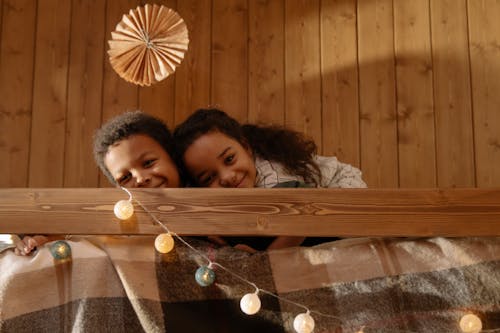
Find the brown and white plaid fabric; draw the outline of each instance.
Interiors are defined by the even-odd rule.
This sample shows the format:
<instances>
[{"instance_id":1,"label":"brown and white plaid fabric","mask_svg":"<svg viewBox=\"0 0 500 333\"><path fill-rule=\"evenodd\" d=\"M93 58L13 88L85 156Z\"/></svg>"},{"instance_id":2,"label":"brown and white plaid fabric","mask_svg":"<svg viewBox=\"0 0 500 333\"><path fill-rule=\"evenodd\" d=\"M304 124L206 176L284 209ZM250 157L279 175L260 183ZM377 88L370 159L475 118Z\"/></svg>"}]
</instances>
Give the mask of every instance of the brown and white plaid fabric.
<instances>
[{"instance_id":1,"label":"brown and white plaid fabric","mask_svg":"<svg viewBox=\"0 0 500 333\"><path fill-rule=\"evenodd\" d=\"M219 248L198 239L187 239L191 244L212 259L263 288L284 298L280 300L260 292L263 307L256 316L246 316L239 308L239 298L255 289L221 269L216 269L216 284L203 288L195 283L194 274L199 265L206 263L190 249L178 243L170 254L158 254L153 247L154 237L96 237L70 241L73 257L71 261L59 262L52 258L46 244L32 257L16 257L10 249L0 255L0 332L293 332L293 317L305 310L285 300L306 305L315 310L342 320L312 314L316 322L315 332L356 332L364 325L364 332L460 332L458 323L461 316L471 311L482 319L484 330L500 327L500 238L346 239L309 248L293 248L250 254L227 247Z\"/></svg>"}]
</instances>

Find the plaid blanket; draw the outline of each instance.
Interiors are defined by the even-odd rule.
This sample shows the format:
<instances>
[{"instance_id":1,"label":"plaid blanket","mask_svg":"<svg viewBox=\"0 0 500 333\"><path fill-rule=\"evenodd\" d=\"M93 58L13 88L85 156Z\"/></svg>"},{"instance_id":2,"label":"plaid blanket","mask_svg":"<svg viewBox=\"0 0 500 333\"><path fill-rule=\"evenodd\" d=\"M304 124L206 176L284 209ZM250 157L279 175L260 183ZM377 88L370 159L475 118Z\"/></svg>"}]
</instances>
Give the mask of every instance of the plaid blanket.
<instances>
[{"instance_id":1,"label":"plaid blanket","mask_svg":"<svg viewBox=\"0 0 500 333\"><path fill-rule=\"evenodd\" d=\"M10 250L0 254L0 332L7 332L210 332L293 332L293 318L305 310L292 302L308 306L316 323L315 332L356 332L363 328L364 332L460 332L458 321L465 313L473 312L481 318L484 330L500 328L500 238L366 239L345 239L308 248L293 248L250 254L228 247L217 248L199 239L187 238L188 242L210 258L261 288L276 294L281 298L276 298L261 292L262 308L255 316L248 316L241 312L239 302L242 296L255 290L252 286L220 268L216 269L216 283L208 287L201 287L195 282L194 274L199 265L206 264L203 258L179 242L170 254L158 254L153 247L154 237L91 237L69 241L73 254L72 261L60 262L51 257L47 243L33 257L18 257Z\"/></svg>"}]
</instances>

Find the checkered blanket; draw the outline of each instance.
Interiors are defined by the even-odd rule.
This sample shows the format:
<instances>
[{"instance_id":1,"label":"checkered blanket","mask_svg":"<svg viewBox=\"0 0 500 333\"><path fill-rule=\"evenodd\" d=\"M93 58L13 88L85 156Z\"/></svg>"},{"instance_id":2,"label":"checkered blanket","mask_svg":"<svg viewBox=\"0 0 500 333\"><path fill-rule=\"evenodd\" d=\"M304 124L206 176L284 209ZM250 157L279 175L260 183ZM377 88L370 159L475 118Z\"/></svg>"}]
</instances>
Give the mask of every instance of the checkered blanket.
<instances>
[{"instance_id":1,"label":"checkered blanket","mask_svg":"<svg viewBox=\"0 0 500 333\"><path fill-rule=\"evenodd\" d=\"M0 332L201 332L293 332L293 318L305 310L295 303L308 306L316 323L315 332L356 332L363 328L364 332L460 332L458 325L460 317L469 312L477 314L483 322L483 329L500 328L500 238L360 239L345 239L308 248L292 248L251 254L228 247L217 248L199 239L187 238L188 242L205 255L230 270L233 274L216 267L216 283L206 288L195 283L194 274L199 265L207 263L197 253L178 242L171 253L162 255L153 250L154 237L90 237L69 241L73 255L72 260L64 262L53 260L46 243L33 257L18 257L10 250L0 254ZM242 296L256 290L237 276L254 283L260 288L276 294L278 298L259 292L263 307L255 316L247 316L240 310L239 303Z\"/></svg>"}]
</instances>

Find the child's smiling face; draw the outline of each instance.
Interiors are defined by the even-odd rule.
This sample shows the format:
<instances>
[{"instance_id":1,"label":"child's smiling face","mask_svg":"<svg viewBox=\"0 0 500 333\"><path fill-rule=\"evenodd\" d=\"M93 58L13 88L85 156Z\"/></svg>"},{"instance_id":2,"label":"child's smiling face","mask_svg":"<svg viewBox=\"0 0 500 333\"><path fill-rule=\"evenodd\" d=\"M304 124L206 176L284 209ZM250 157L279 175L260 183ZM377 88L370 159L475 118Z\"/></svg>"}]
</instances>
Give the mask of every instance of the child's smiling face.
<instances>
[{"instance_id":1,"label":"child's smiling face","mask_svg":"<svg viewBox=\"0 0 500 333\"><path fill-rule=\"evenodd\" d=\"M185 165L193 180L195 180L198 186L205 187L228 187L249 188L255 186L256 172L255 163L251 151L243 146L239 142L224 134L218 131L214 131L202 135L193 142L186 150L183 156Z\"/></svg>"},{"instance_id":2,"label":"child's smiling face","mask_svg":"<svg viewBox=\"0 0 500 333\"><path fill-rule=\"evenodd\" d=\"M136 134L117 142L109 147L104 159L104 163L118 185L128 188L141 187L153 188L160 187L180 187L180 177L176 166L172 159L159 143L148 135L140 134Z\"/></svg>"}]
</instances>

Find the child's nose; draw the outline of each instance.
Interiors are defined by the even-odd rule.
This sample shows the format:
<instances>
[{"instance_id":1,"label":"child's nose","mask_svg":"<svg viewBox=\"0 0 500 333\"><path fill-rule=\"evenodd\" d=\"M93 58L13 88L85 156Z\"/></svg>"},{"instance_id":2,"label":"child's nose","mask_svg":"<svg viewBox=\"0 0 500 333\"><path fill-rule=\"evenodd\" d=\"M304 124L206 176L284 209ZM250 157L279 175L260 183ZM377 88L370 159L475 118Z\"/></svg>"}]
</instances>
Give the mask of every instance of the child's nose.
<instances>
[{"instance_id":1,"label":"child's nose","mask_svg":"<svg viewBox=\"0 0 500 333\"><path fill-rule=\"evenodd\" d=\"M230 170L227 170L220 173L219 182L222 187L235 187L236 179L236 173Z\"/></svg>"},{"instance_id":2,"label":"child's nose","mask_svg":"<svg viewBox=\"0 0 500 333\"><path fill-rule=\"evenodd\" d=\"M151 182L151 178L148 172L137 172L136 175L136 183L137 187L144 187L148 186Z\"/></svg>"}]
</instances>

